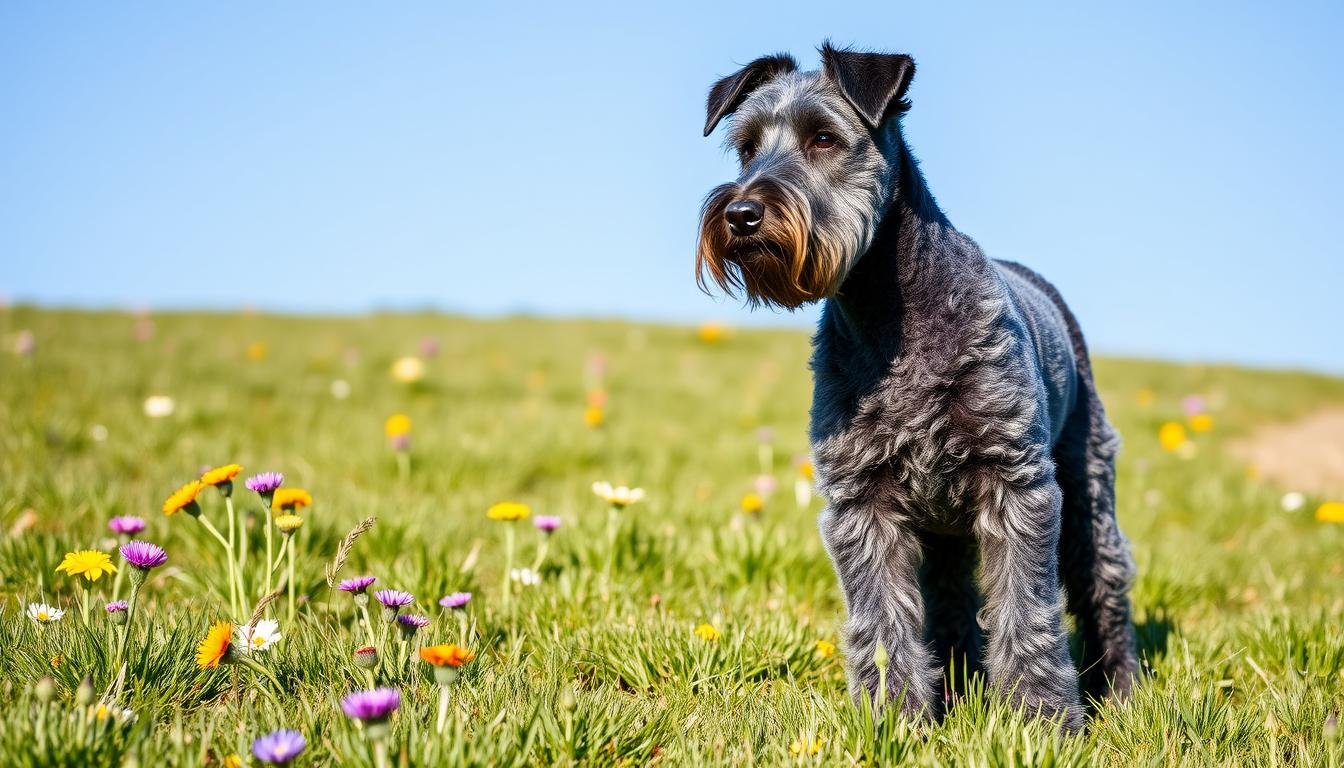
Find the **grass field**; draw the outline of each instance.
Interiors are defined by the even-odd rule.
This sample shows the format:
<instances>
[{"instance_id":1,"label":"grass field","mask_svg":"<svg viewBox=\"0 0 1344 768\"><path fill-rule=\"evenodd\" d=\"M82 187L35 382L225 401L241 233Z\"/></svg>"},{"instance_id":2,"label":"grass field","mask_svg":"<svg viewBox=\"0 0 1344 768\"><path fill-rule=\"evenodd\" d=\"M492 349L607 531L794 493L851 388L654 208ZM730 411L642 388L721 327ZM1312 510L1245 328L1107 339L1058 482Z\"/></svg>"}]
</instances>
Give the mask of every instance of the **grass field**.
<instances>
[{"instance_id":1,"label":"grass field","mask_svg":"<svg viewBox=\"0 0 1344 768\"><path fill-rule=\"evenodd\" d=\"M381 585L410 591L432 623L405 645L388 633L378 676L404 697L383 744L389 765L570 765L1338 765L1343 751L1334 721L1344 698L1344 527L1316 521L1317 497L1286 513L1277 488L1229 457L1223 446L1259 426L1344 402L1344 381L1319 376L1104 359L1097 366L1103 396L1125 440L1118 490L1121 521L1140 564L1134 607L1149 674L1130 703L1103 707L1084 736L1065 738L973 691L941 725L922 731L857 710L844 693L843 650L827 656L844 608L814 523L821 501L795 499L809 393L806 335L776 330L698 334L696 329L579 321L478 321L425 314L344 318L70 313L17 307L0 312L0 524L0 695L0 763L7 765L182 765L255 764L252 739L278 728L298 729L308 743L295 765L370 765L377 759L376 740L341 713L340 699L369 682L350 654L367 640L350 595L329 588L324 571L345 534L367 516L378 522L355 542L339 578L372 573ZM273 469L315 498L294 538L297 615L290 621L285 597L269 607L284 637L246 663L199 669L196 650L213 622L232 619L225 550L200 522L159 512L165 498L207 465L244 464L233 499L250 520L247 604L260 597L265 513L242 477ZM120 632L104 615L114 577L93 582L90 622L81 621L82 582L55 571L67 551L94 547L118 557L106 522L115 515L141 515L170 560L146 579L127 640L125 676L118 681ZM515 566L533 566L541 536L530 523L487 520L486 509L507 498L560 518L534 586L515 584L505 607L506 536L516 538ZM438 732L439 686L408 646L461 640L461 617L476 655L449 689L446 727ZM599 479L642 487L648 498L620 512L614 548L608 546L608 506L589 489ZM395 381L388 370L430 336L439 346L416 384ZM412 419L408 475L384 434L385 419L398 412ZM740 511L767 459L777 487L756 514ZM26 617L27 604L44 601L67 611L62 620L42 625ZM219 493L200 494L202 515L224 531L226 515ZM1157 438L1164 422L1184 423L1188 444L1165 451ZM1189 395L1201 397L1213 428L1195 432L1184 409ZM143 403L152 394L174 398L173 414L151 419ZM475 595L457 616L436 601L455 590ZM600 427L585 405L603 399ZM721 635L709 641L695 632L703 623Z\"/></svg>"}]
</instances>

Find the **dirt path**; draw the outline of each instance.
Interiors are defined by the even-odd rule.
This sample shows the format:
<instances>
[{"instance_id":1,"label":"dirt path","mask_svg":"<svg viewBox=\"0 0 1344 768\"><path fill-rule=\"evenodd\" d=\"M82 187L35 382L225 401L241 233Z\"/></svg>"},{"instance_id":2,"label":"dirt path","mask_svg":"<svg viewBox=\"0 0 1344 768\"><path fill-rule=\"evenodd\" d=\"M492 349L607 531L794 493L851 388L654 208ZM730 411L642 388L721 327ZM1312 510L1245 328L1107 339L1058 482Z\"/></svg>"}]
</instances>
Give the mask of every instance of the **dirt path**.
<instances>
[{"instance_id":1,"label":"dirt path","mask_svg":"<svg viewBox=\"0 0 1344 768\"><path fill-rule=\"evenodd\" d=\"M1262 476L1288 489L1335 498L1344 497L1344 408L1333 408L1320 411L1295 422L1271 425L1261 428L1249 437L1234 444L1231 449L1235 455L1258 468Z\"/></svg>"}]
</instances>

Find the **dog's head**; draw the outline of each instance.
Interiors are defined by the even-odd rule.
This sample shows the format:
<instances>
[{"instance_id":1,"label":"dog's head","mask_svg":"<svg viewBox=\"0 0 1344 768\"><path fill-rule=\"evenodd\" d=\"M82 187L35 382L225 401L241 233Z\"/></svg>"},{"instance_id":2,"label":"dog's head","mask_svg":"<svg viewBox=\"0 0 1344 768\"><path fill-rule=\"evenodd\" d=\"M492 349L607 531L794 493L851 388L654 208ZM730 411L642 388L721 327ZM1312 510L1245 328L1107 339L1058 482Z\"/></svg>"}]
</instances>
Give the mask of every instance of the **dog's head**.
<instances>
[{"instance_id":1,"label":"dog's head","mask_svg":"<svg viewBox=\"0 0 1344 768\"><path fill-rule=\"evenodd\" d=\"M906 55L866 53L834 49L828 44L821 48L823 67L817 72L800 72L793 58L785 54L763 57L711 86L704 135L708 136L725 116L733 114L727 141L741 163L738 179L713 189L703 205L697 256L697 281L704 290L711 281L730 295L742 288L749 303L774 305L791 309L835 294L852 265L867 248L890 198L891 178L896 169L899 115L909 107L904 97L916 66Z\"/></svg>"}]
</instances>

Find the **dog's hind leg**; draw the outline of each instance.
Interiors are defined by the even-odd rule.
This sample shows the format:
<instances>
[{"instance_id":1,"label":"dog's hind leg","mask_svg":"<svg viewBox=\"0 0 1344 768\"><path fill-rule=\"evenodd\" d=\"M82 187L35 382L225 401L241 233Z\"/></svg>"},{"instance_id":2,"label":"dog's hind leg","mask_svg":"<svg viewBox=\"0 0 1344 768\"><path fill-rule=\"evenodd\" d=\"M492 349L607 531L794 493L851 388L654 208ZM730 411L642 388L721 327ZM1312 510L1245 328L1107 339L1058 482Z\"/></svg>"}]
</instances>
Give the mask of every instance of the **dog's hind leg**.
<instances>
[{"instance_id":1,"label":"dog's hind leg","mask_svg":"<svg viewBox=\"0 0 1344 768\"><path fill-rule=\"evenodd\" d=\"M920 575L920 579L927 606L928 640L938 666L943 672L943 701L945 708L953 693L962 693L971 675L983 672L982 656L983 640L976 618L981 602L975 573L978 556L975 539L971 536L950 536L929 534L924 536L924 554Z\"/></svg>"},{"instance_id":2,"label":"dog's hind leg","mask_svg":"<svg viewBox=\"0 0 1344 768\"><path fill-rule=\"evenodd\" d=\"M924 607L918 576L922 552L919 540L892 512L864 503L830 504L822 513L819 522L822 539L834 563L845 598L848 616L842 630L850 691L856 702L865 699L877 708L899 699L903 712L917 720L935 717L934 696L937 673L924 637ZM875 651L880 642L889 658L886 674L887 690L879 695L881 675L875 661Z\"/></svg>"},{"instance_id":3,"label":"dog's hind leg","mask_svg":"<svg viewBox=\"0 0 1344 768\"><path fill-rule=\"evenodd\" d=\"M1082 649L1081 670L1084 693L1099 701L1110 695L1127 696L1139 669L1128 591L1135 572L1128 542L1118 527L1115 511L1115 459L1120 442L1107 419L1089 380L1083 384L1074 414L1055 450L1057 474L1064 495L1060 563L1070 613L1074 614Z\"/></svg>"}]
</instances>

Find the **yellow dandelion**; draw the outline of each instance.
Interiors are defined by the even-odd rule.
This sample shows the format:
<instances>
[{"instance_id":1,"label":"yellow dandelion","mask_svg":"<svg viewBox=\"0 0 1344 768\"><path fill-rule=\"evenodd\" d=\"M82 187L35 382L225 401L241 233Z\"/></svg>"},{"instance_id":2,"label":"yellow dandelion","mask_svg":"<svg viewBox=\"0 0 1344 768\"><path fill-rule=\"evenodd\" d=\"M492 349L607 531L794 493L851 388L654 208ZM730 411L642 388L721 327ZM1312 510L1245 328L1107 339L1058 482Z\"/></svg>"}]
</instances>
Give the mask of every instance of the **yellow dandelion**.
<instances>
[{"instance_id":1,"label":"yellow dandelion","mask_svg":"<svg viewBox=\"0 0 1344 768\"><path fill-rule=\"evenodd\" d=\"M815 755L819 753L823 747L823 740L819 738L815 738L808 741L800 740L796 740L790 744L789 749L790 754L795 757L799 757L805 754L810 755Z\"/></svg>"},{"instance_id":2,"label":"yellow dandelion","mask_svg":"<svg viewBox=\"0 0 1344 768\"><path fill-rule=\"evenodd\" d=\"M529 505L511 501L502 501L491 506L487 511L487 517L492 520L503 521L516 521L528 518L531 513Z\"/></svg>"},{"instance_id":3,"label":"yellow dandelion","mask_svg":"<svg viewBox=\"0 0 1344 768\"><path fill-rule=\"evenodd\" d=\"M291 511L311 506L313 502L312 496L305 490L301 488L281 487L274 492L272 503L273 507L285 511Z\"/></svg>"},{"instance_id":4,"label":"yellow dandelion","mask_svg":"<svg viewBox=\"0 0 1344 768\"><path fill-rule=\"evenodd\" d=\"M591 405L585 408L583 417L585 425L589 428L594 429L602 426L605 420L604 410L600 407Z\"/></svg>"},{"instance_id":5,"label":"yellow dandelion","mask_svg":"<svg viewBox=\"0 0 1344 768\"><path fill-rule=\"evenodd\" d=\"M1213 428L1214 424L1213 418L1208 414L1200 413L1191 416L1189 419L1189 424L1192 431L1196 433L1204 433L1208 432Z\"/></svg>"},{"instance_id":6,"label":"yellow dandelion","mask_svg":"<svg viewBox=\"0 0 1344 768\"><path fill-rule=\"evenodd\" d=\"M389 417L385 422L385 434L388 439L407 436L412 431L412 422L409 416L401 413L397 413Z\"/></svg>"},{"instance_id":7,"label":"yellow dandelion","mask_svg":"<svg viewBox=\"0 0 1344 768\"><path fill-rule=\"evenodd\" d=\"M221 661L225 661L229 653L233 634L233 625L225 620L211 626L206 636L197 648L196 664L201 668L213 668L218 667Z\"/></svg>"},{"instance_id":8,"label":"yellow dandelion","mask_svg":"<svg viewBox=\"0 0 1344 768\"><path fill-rule=\"evenodd\" d=\"M164 514L170 516L174 515L184 510L190 511L196 504L196 499L203 486L201 480L192 480L173 492L165 501L162 508Z\"/></svg>"},{"instance_id":9,"label":"yellow dandelion","mask_svg":"<svg viewBox=\"0 0 1344 768\"><path fill-rule=\"evenodd\" d=\"M1158 434L1158 439L1163 451L1174 452L1180 449L1187 441L1187 433L1185 428L1180 422L1165 422L1160 428Z\"/></svg>"},{"instance_id":10,"label":"yellow dandelion","mask_svg":"<svg viewBox=\"0 0 1344 768\"><path fill-rule=\"evenodd\" d=\"M697 335L700 341L707 344L713 344L723 340L726 333L725 327L721 324L713 322L701 323L697 330Z\"/></svg>"},{"instance_id":11,"label":"yellow dandelion","mask_svg":"<svg viewBox=\"0 0 1344 768\"><path fill-rule=\"evenodd\" d=\"M91 582L96 581L105 573L110 574L116 572L116 567L107 553L95 550L82 550L67 553L63 560L57 568L57 572L64 572L73 577L82 576Z\"/></svg>"},{"instance_id":12,"label":"yellow dandelion","mask_svg":"<svg viewBox=\"0 0 1344 768\"><path fill-rule=\"evenodd\" d=\"M200 483L204 486L216 486L226 482L231 481L242 471L243 467L237 463L233 463L209 469L203 473L200 479Z\"/></svg>"},{"instance_id":13,"label":"yellow dandelion","mask_svg":"<svg viewBox=\"0 0 1344 768\"><path fill-rule=\"evenodd\" d=\"M837 652L837 646L833 643L824 639L818 639L815 645L815 653L821 658L830 658Z\"/></svg>"},{"instance_id":14,"label":"yellow dandelion","mask_svg":"<svg viewBox=\"0 0 1344 768\"><path fill-rule=\"evenodd\" d=\"M246 350L246 355L249 360L253 362L258 362L262 361L267 357L268 349L266 344L260 341L249 344Z\"/></svg>"},{"instance_id":15,"label":"yellow dandelion","mask_svg":"<svg viewBox=\"0 0 1344 768\"><path fill-rule=\"evenodd\" d=\"M274 523L278 529L284 533L289 534L297 530L303 525L304 521L300 516L293 514L284 514L275 518Z\"/></svg>"},{"instance_id":16,"label":"yellow dandelion","mask_svg":"<svg viewBox=\"0 0 1344 768\"><path fill-rule=\"evenodd\" d=\"M694 633L697 638L707 642L713 642L718 641L721 637L721 633L712 625L708 623L702 623L695 628Z\"/></svg>"},{"instance_id":17,"label":"yellow dandelion","mask_svg":"<svg viewBox=\"0 0 1344 768\"><path fill-rule=\"evenodd\" d=\"M749 514L758 514L764 509L764 501L762 497L755 493L748 493L743 496L740 502L740 507L743 512Z\"/></svg>"},{"instance_id":18,"label":"yellow dandelion","mask_svg":"<svg viewBox=\"0 0 1344 768\"><path fill-rule=\"evenodd\" d=\"M1315 517L1319 522L1344 523L1344 502L1334 501L1329 501L1320 505L1315 512Z\"/></svg>"},{"instance_id":19,"label":"yellow dandelion","mask_svg":"<svg viewBox=\"0 0 1344 768\"><path fill-rule=\"evenodd\" d=\"M226 756L222 762L223 768L243 768L244 764L241 758L238 754L234 753Z\"/></svg>"},{"instance_id":20,"label":"yellow dandelion","mask_svg":"<svg viewBox=\"0 0 1344 768\"><path fill-rule=\"evenodd\" d=\"M798 464L798 473L800 478L810 481L814 479L815 473L815 469L813 463L807 459Z\"/></svg>"}]
</instances>

